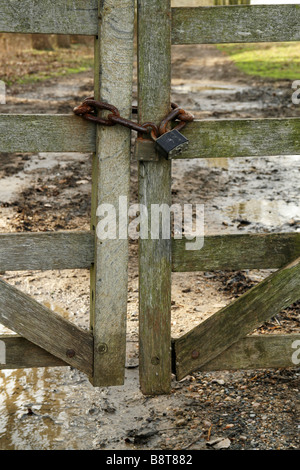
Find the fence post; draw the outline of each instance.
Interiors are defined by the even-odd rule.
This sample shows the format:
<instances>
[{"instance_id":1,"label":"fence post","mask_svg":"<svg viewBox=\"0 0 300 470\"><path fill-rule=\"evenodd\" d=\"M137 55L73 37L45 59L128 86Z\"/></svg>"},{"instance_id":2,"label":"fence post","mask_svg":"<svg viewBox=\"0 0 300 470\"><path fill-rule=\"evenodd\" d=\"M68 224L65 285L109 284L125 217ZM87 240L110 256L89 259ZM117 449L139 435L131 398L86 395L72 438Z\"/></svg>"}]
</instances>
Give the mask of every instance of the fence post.
<instances>
[{"instance_id":1,"label":"fence post","mask_svg":"<svg viewBox=\"0 0 300 470\"><path fill-rule=\"evenodd\" d=\"M151 220L151 204L166 204L171 205L171 162L163 158L155 162L139 162L139 202L147 207L149 219L148 240L140 240L139 268L140 284L140 378L141 389L144 394L161 394L170 392L171 382L171 322L170 318L171 308L171 239L152 240L150 232ZM158 123L170 111L171 55L171 12L169 0L138 0L138 42L139 122L152 121Z\"/></svg>"},{"instance_id":2,"label":"fence post","mask_svg":"<svg viewBox=\"0 0 300 470\"><path fill-rule=\"evenodd\" d=\"M130 131L119 126L111 127L98 126L96 150L93 163L92 227L95 234L95 262L91 272L91 323L94 339L94 371L92 381L94 386L120 385L124 383L124 375L126 352L127 283L128 261L128 242L127 235L121 240L117 229L116 239L99 239L96 232L98 222L97 209L101 204L110 204L116 211L118 230L119 204L119 196L129 197L130 165ZM122 116L131 117L132 97L133 31L134 25L134 0L99 0L98 14L99 18L98 34L95 44L95 98L117 106Z\"/></svg>"}]
</instances>

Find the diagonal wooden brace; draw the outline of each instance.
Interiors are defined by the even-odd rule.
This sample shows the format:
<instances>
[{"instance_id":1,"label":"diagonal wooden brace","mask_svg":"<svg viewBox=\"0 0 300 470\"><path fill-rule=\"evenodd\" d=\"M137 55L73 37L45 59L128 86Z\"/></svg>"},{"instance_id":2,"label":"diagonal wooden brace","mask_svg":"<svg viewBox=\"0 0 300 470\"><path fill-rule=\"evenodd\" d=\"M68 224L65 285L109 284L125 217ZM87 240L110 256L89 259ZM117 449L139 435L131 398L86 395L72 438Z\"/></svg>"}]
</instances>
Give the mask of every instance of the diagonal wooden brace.
<instances>
[{"instance_id":1,"label":"diagonal wooden brace","mask_svg":"<svg viewBox=\"0 0 300 470\"><path fill-rule=\"evenodd\" d=\"M300 257L297 260L274 273L258 285L254 287L236 300L213 315L186 334L174 341L173 349L177 380L181 379L190 373L204 366L241 339L284 308L292 304L300 298Z\"/></svg>"},{"instance_id":2,"label":"diagonal wooden brace","mask_svg":"<svg viewBox=\"0 0 300 470\"><path fill-rule=\"evenodd\" d=\"M0 322L6 327L15 332L59 359L72 366L85 372L88 376L92 376L93 372L93 338L90 332L83 330L65 319L61 316L42 305L29 296L0 279Z\"/></svg>"}]
</instances>

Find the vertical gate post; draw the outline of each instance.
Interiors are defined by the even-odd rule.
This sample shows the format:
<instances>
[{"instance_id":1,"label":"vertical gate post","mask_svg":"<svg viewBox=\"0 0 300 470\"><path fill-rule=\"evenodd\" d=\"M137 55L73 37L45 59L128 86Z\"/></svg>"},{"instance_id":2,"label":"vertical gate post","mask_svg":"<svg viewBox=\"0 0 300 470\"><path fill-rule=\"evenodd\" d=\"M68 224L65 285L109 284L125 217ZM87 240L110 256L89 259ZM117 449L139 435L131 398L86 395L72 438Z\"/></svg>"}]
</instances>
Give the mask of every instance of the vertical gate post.
<instances>
[{"instance_id":1,"label":"vertical gate post","mask_svg":"<svg viewBox=\"0 0 300 470\"><path fill-rule=\"evenodd\" d=\"M92 228L95 232L95 262L91 272L91 326L94 338L94 368L92 384L98 386L123 385L124 381L126 350L126 338L128 251L127 233L119 233L119 215L125 217L125 206L119 214L119 197L129 197L130 166L130 131L120 126L110 127L98 126L96 150L93 163ZM95 99L112 104L118 108L122 116L129 118L131 114L132 98L133 35L134 23L134 0L99 0L98 14L99 18L98 34L95 44ZM109 204L112 210L115 210L117 219L117 229L114 240L111 235L106 239L99 239L96 232L100 214L97 210L101 204Z\"/></svg>"},{"instance_id":2,"label":"vertical gate post","mask_svg":"<svg viewBox=\"0 0 300 470\"><path fill-rule=\"evenodd\" d=\"M171 239L151 239L151 204L167 204L170 208L171 202L171 162L162 158L155 162L139 162L139 202L147 207L149 220L148 239L140 239L139 262L139 268L140 286L139 291L140 315L139 319L140 329L140 379L141 389L144 394L161 394L170 392L171 382ZM153 121L158 124L170 110L171 56L171 9L169 0L138 0L138 44L139 122Z\"/></svg>"}]
</instances>

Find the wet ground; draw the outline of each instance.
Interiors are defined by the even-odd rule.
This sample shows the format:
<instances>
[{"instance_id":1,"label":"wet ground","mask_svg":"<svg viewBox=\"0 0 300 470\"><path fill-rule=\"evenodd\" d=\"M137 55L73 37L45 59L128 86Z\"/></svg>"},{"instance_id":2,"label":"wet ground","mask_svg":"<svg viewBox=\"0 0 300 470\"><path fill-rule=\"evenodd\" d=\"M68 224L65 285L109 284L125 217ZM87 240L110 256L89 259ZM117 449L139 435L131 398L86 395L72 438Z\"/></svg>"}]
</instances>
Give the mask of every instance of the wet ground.
<instances>
[{"instance_id":1,"label":"wet ground","mask_svg":"<svg viewBox=\"0 0 300 470\"><path fill-rule=\"evenodd\" d=\"M178 383L174 380L171 396L143 398L138 385L138 292L137 245L131 241L128 299L128 342L126 380L124 387L94 389L83 374L70 368L56 368L0 372L0 449L212 449L218 444L207 446L208 439L221 438L221 446L233 449L278 449L299 448L299 369L268 371L197 373ZM205 233L286 232L300 231L299 186L300 156L233 159L215 159L175 161L173 167L173 202L205 204ZM89 228L91 179L91 156L79 154L0 154L0 231L84 230ZM173 48L172 99L200 118L299 116L300 108L291 103L291 82L267 82L247 77L240 73L222 53L210 46L178 46ZM180 336L268 275L269 271L261 271L173 274L172 309L172 336ZM89 272L84 270L53 272L4 273L3 278L83 328L89 328ZM39 84L11 87L8 96L8 113L67 113L92 91L92 72L56 79ZM261 327L260 333L300 332L299 303ZM131 202L137 201L137 166L133 161Z\"/></svg>"}]
</instances>

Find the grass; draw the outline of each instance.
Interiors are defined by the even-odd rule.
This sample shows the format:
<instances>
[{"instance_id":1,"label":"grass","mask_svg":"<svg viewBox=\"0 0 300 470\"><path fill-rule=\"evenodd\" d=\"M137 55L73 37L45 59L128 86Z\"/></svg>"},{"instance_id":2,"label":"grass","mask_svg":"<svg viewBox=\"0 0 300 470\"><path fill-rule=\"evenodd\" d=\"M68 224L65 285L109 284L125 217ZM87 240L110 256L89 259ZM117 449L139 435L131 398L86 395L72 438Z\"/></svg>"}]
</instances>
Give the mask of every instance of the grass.
<instances>
[{"instance_id":1,"label":"grass","mask_svg":"<svg viewBox=\"0 0 300 470\"><path fill-rule=\"evenodd\" d=\"M69 74L75 74L93 69L94 56L93 58L93 48L81 45L72 45L71 49L56 49L52 51L38 51L30 49L17 52L6 59L4 63L1 63L0 80L3 80L7 85L18 84L33 83Z\"/></svg>"},{"instance_id":2,"label":"grass","mask_svg":"<svg viewBox=\"0 0 300 470\"><path fill-rule=\"evenodd\" d=\"M0 56L0 79L8 85L15 84L32 83L68 74L75 74L93 69L93 46L77 44L68 49L61 49L57 48L53 51L38 51L31 49L17 51L7 55ZM252 76L258 76L267 79L280 80L284 79L293 80L300 79L300 43L293 42L287 43L247 44L227 44L219 45L218 48L230 57L240 71Z\"/></svg>"},{"instance_id":3,"label":"grass","mask_svg":"<svg viewBox=\"0 0 300 470\"><path fill-rule=\"evenodd\" d=\"M248 44L229 44L219 45L218 48L229 56L240 70L246 74L260 77L268 79L281 80L293 80L300 79L300 43L296 42L290 42L288 43Z\"/></svg>"}]
</instances>

